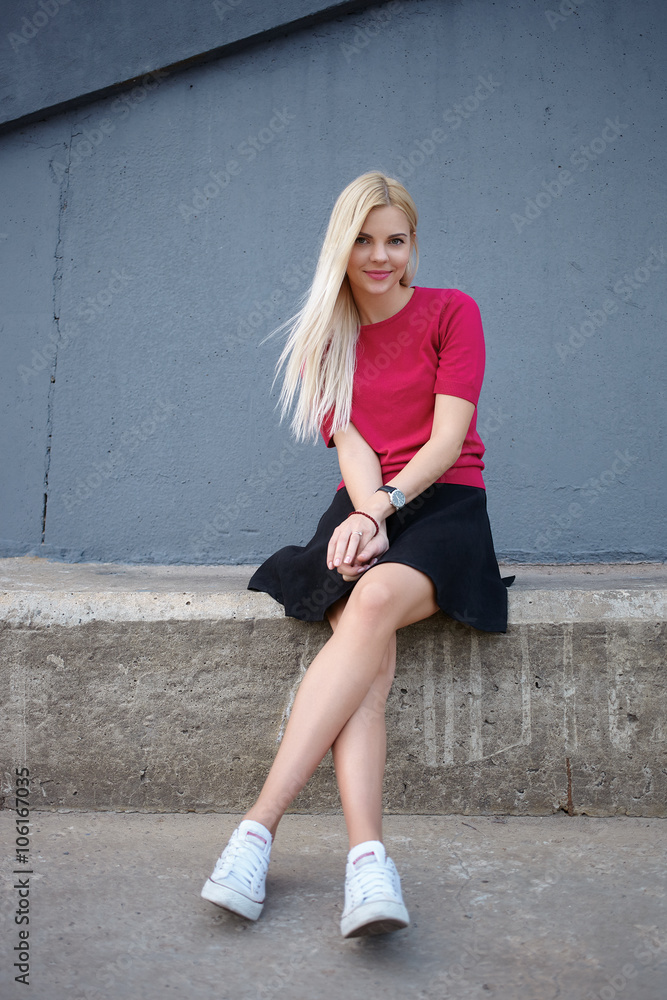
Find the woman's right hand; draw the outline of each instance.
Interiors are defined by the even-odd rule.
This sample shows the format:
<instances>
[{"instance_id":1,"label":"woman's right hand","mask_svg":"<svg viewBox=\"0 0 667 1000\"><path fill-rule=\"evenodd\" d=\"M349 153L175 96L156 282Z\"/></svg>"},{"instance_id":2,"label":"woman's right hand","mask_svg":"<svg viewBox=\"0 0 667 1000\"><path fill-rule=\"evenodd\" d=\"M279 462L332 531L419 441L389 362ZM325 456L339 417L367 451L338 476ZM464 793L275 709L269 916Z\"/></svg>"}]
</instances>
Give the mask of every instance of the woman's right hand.
<instances>
[{"instance_id":1,"label":"woman's right hand","mask_svg":"<svg viewBox=\"0 0 667 1000\"><path fill-rule=\"evenodd\" d=\"M371 520L362 514L353 514L344 520L334 531L329 542L327 553L327 565L329 569L336 569L346 582L354 581L375 563L381 554L387 551L389 547L385 521L380 521L377 533Z\"/></svg>"}]
</instances>

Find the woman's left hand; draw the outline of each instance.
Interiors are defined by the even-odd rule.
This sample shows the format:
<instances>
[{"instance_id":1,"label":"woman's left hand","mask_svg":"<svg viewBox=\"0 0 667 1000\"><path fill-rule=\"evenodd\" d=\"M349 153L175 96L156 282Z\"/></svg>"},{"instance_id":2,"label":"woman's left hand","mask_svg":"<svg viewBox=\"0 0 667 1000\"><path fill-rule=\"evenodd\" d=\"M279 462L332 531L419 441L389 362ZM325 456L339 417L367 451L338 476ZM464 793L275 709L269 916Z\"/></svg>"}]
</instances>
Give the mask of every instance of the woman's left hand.
<instances>
[{"instance_id":1,"label":"woman's left hand","mask_svg":"<svg viewBox=\"0 0 667 1000\"><path fill-rule=\"evenodd\" d=\"M327 552L327 565L329 569L336 569L347 583L357 580L361 574L370 568L389 547L385 523L381 521L377 534L370 519L361 514L354 514L344 520L334 531L330 540Z\"/></svg>"}]
</instances>

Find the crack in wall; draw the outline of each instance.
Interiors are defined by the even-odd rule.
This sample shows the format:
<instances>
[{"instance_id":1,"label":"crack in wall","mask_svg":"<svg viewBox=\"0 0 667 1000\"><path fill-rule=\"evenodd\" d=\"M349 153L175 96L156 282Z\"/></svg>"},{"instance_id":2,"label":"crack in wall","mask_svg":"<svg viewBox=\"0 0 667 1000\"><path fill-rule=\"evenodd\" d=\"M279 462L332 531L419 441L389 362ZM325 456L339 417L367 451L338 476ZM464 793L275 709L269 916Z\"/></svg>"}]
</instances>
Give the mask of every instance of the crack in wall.
<instances>
[{"instance_id":1,"label":"crack in wall","mask_svg":"<svg viewBox=\"0 0 667 1000\"><path fill-rule=\"evenodd\" d=\"M44 476L44 488L41 531L41 545L45 544L47 507L49 491L49 480L53 426L53 417L58 349L60 338L60 310L62 275L63 271L62 232L63 216L66 209L69 192L69 170L73 137L72 126L70 126L70 136L66 148L66 169L60 185L56 244L54 253L55 261L55 268L52 282L53 288L53 319L56 332L55 349L51 366L47 400L47 431Z\"/></svg>"}]
</instances>

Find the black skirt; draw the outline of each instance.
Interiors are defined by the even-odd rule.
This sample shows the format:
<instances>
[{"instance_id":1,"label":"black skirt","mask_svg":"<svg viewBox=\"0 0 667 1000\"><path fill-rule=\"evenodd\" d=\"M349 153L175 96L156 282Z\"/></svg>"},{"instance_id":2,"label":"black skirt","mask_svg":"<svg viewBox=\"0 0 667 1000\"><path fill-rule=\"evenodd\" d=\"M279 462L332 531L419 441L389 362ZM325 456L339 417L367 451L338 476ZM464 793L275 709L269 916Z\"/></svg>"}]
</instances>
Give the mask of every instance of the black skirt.
<instances>
[{"instance_id":1,"label":"black skirt","mask_svg":"<svg viewBox=\"0 0 667 1000\"><path fill-rule=\"evenodd\" d=\"M507 632L507 588L515 580L514 576L501 578L493 544L486 504L486 491L482 488L456 484L435 483L403 508L389 516L386 522L390 548L376 562L400 562L426 573L435 584L437 605L451 618L485 632ZM289 545L275 552L258 568L249 581L248 589L267 593L285 607L285 615L306 621L323 621L327 608L354 587L357 581L345 582L337 570L329 570L326 564L326 552L333 530L355 509L344 486L336 494L331 504L321 517L314 535L305 546Z\"/></svg>"}]
</instances>

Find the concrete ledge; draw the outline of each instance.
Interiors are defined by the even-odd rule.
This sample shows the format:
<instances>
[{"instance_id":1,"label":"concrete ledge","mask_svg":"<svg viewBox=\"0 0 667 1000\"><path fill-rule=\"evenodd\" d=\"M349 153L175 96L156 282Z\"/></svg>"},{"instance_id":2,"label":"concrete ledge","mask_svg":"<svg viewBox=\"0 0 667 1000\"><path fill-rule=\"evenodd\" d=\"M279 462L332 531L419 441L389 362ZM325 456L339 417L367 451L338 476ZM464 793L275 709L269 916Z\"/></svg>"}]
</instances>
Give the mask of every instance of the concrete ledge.
<instances>
[{"instance_id":1,"label":"concrete ledge","mask_svg":"<svg viewBox=\"0 0 667 1000\"><path fill-rule=\"evenodd\" d=\"M245 620L285 618L283 607L266 595L245 590L255 566L155 566L108 563L63 563L30 556L0 559L0 620L11 625L43 626L54 624L70 626L92 621ZM667 565L652 563L594 565L501 566L502 575L516 574L517 579L509 590L510 622L515 625L543 622L574 622L606 620L667 620Z\"/></svg>"},{"instance_id":2,"label":"concrete ledge","mask_svg":"<svg viewBox=\"0 0 667 1000\"><path fill-rule=\"evenodd\" d=\"M328 625L289 620L270 598L242 590L253 567L162 567L66 564L26 557L1 560L3 710L9 722L0 739L8 772L16 761L28 761L42 807L163 810L242 810L252 801L274 754L301 676L330 633ZM385 794L389 812L495 813L665 816L667 799L666 567L659 564L632 564L612 567L503 567L518 576L510 592L510 626L507 635L482 634L439 615L399 632L397 677L387 707L389 742ZM294 804L294 811L339 809L330 755Z\"/></svg>"}]
</instances>

